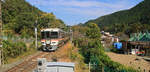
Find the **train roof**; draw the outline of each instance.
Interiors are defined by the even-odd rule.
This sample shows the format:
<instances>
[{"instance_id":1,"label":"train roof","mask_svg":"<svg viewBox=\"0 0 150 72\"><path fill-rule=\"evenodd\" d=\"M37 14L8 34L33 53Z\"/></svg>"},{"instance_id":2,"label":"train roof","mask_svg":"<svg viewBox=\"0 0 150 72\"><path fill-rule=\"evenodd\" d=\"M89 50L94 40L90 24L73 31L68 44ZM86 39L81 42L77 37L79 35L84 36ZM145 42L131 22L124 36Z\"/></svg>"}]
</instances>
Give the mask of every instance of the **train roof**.
<instances>
[{"instance_id":1,"label":"train roof","mask_svg":"<svg viewBox=\"0 0 150 72\"><path fill-rule=\"evenodd\" d=\"M46 31L54 31L58 32L59 31L63 31L61 29L57 28L45 28L47 29L42 29L41 32Z\"/></svg>"},{"instance_id":2,"label":"train roof","mask_svg":"<svg viewBox=\"0 0 150 72\"><path fill-rule=\"evenodd\" d=\"M46 66L48 67L55 66L68 67L74 67L76 65L74 63L70 62L49 62L45 63L48 64Z\"/></svg>"}]
</instances>

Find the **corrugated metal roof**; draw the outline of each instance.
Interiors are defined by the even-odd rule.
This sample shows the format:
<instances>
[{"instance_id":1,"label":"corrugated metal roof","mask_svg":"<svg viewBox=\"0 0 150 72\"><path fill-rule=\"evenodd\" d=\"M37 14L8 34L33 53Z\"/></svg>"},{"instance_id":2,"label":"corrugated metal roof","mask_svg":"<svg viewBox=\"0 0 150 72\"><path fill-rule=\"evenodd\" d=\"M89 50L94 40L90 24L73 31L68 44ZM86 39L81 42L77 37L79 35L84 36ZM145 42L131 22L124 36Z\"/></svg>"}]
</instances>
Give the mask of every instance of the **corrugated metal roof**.
<instances>
[{"instance_id":1,"label":"corrugated metal roof","mask_svg":"<svg viewBox=\"0 0 150 72\"><path fill-rule=\"evenodd\" d=\"M136 33L130 36L132 37L127 41L150 41L150 33L146 32L147 33Z\"/></svg>"}]
</instances>

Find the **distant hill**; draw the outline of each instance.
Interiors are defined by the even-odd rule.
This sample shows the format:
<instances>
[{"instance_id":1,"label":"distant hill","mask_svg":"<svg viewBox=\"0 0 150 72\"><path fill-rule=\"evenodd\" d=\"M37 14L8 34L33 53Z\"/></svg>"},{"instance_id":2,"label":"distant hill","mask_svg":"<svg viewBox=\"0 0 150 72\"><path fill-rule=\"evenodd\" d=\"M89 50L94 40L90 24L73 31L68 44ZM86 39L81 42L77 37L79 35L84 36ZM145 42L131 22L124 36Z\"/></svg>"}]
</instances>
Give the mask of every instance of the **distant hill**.
<instances>
[{"instance_id":1,"label":"distant hill","mask_svg":"<svg viewBox=\"0 0 150 72\"><path fill-rule=\"evenodd\" d=\"M66 27L63 21L59 19L56 19L56 16L51 13L47 13L42 11L35 7L31 5L27 2L24 0L4 0L6 1L2 2L2 10L3 24L3 28L5 33L8 34L12 33L16 34L20 34L22 35L24 33L28 33L28 35L33 36L34 32L34 28L36 25L35 26L35 21L38 20L37 23L38 30L42 29L40 28L56 27Z\"/></svg>"},{"instance_id":2,"label":"distant hill","mask_svg":"<svg viewBox=\"0 0 150 72\"><path fill-rule=\"evenodd\" d=\"M102 30L108 31L113 33L117 33L121 32L127 34L133 33L135 32L146 31L150 30L150 0L145 0L143 1L134 7L130 9L116 12L111 14L100 17L94 20L89 20L89 21L85 23L85 25L90 22L93 22L99 25Z\"/></svg>"}]
</instances>

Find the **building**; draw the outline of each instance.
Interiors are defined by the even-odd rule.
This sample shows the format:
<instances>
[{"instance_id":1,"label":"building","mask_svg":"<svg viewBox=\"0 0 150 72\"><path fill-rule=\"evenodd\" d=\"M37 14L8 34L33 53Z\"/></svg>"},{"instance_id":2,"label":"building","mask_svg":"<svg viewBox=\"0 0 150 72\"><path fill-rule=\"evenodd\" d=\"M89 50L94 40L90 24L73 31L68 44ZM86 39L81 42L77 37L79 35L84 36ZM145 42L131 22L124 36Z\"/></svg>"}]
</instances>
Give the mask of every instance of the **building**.
<instances>
[{"instance_id":1,"label":"building","mask_svg":"<svg viewBox=\"0 0 150 72\"><path fill-rule=\"evenodd\" d=\"M127 41L122 42L123 44L123 48L125 53L128 54L134 54L141 55L150 56L150 33L146 32L147 33L135 33L131 35L129 40Z\"/></svg>"}]
</instances>

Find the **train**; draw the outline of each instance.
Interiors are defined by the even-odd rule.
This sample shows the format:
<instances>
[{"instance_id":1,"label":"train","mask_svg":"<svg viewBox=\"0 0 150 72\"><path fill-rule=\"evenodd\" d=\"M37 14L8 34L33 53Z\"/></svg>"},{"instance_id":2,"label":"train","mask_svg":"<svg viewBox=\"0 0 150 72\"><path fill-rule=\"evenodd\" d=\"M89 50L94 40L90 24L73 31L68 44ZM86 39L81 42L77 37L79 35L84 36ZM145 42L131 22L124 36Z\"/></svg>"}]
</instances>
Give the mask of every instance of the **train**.
<instances>
[{"instance_id":1,"label":"train","mask_svg":"<svg viewBox=\"0 0 150 72\"><path fill-rule=\"evenodd\" d=\"M63 45L68 41L69 37L69 32L66 32L59 28L45 28L47 29L42 29L41 32L41 38L42 50L45 51L54 51L58 49L59 47Z\"/></svg>"}]
</instances>

